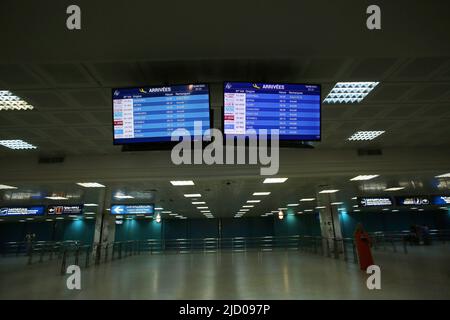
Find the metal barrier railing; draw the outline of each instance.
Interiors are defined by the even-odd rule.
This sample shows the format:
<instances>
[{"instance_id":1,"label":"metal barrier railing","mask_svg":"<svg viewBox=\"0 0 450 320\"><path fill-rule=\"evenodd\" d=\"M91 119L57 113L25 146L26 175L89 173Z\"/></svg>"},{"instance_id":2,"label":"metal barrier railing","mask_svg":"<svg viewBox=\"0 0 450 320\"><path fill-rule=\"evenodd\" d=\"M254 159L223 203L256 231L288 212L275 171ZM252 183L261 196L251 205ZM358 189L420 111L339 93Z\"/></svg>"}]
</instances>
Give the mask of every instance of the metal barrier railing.
<instances>
[{"instance_id":1,"label":"metal barrier railing","mask_svg":"<svg viewBox=\"0 0 450 320\"><path fill-rule=\"evenodd\" d=\"M358 260L354 238L327 238L316 236L292 235L294 236L280 236L213 238L183 239L154 239L119 241L108 243L89 245L83 245L77 241L39 241L31 243L23 242L10 242L3 246L3 254L23 255L27 257L27 264L54 260L58 262L60 273L65 274L68 265L73 264L86 268L93 264L98 265L110 261L117 260L147 252L151 254L201 252L206 253L222 251L238 252L255 251L294 250L302 252L320 255L349 262L357 263ZM413 245L408 237L408 232L396 232L386 233L379 232L370 234L373 250L391 250L395 252L403 251L407 255L409 246ZM428 244L438 241L445 243L450 240L450 232L432 230Z\"/></svg>"}]
</instances>

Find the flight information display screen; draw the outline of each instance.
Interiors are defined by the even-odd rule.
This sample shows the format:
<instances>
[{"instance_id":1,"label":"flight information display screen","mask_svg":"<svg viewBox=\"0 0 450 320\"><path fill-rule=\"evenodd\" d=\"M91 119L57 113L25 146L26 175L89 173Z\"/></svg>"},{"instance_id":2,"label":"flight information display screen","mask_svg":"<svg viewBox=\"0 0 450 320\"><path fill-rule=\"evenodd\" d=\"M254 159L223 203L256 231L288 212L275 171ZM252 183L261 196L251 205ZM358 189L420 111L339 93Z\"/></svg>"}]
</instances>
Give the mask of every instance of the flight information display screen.
<instances>
[{"instance_id":1,"label":"flight information display screen","mask_svg":"<svg viewBox=\"0 0 450 320\"><path fill-rule=\"evenodd\" d=\"M191 84L185 85L133 88L113 89L113 110L114 144L121 144L171 141L172 132L177 129L185 129L190 133L183 136L194 136L194 124L201 134L210 127L210 107L209 88L207 84Z\"/></svg>"},{"instance_id":2,"label":"flight information display screen","mask_svg":"<svg viewBox=\"0 0 450 320\"><path fill-rule=\"evenodd\" d=\"M225 134L238 136L246 134L248 130L255 129L257 134L259 129L267 129L270 135L270 129L279 129L280 140L291 140L316 141L321 139L321 89L320 85L289 84L247 83L237 82L224 82L224 112L223 117Z\"/></svg>"}]
</instances>

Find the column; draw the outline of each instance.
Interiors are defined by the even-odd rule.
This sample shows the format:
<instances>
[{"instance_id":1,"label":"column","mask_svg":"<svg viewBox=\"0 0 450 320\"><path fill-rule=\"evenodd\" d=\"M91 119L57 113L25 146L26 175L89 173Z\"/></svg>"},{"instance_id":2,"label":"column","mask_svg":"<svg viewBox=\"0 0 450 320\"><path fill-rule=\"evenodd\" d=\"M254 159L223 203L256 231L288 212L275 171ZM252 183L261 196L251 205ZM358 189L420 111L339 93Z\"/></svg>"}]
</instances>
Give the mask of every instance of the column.
<instances>
[{"instance_id":1,"label":"column","mask_svg":"<svg viewBox=\"0 0 450 320\"><path fill-rule=\"evenodd\" d=\"M321 233L322 239L323 251L326 255L333 256L338 259L339 254L343 253L343 249L341 225L340 223L339 216L338 206L332 205L330 204L336 201L336 193L317 193L317 203L320 219L320 223ZM331 187L325 187L328 189L332 189Z\"/></svg>"},{"instance_id":2,"label":"column","mask_svg":"<svg viewBox=\"0 0 450 320\"><path fill-rule=\"evenodd\" d=\"M98 204L98 211L97 211L95 227L93 245L94 246L101 244L103 245L114 242L115 234L115 216L111 214L109 210L111 205L111 200L110 192L108 188L102 188L99 193ZM101 250L97 250L93 251L93 255L102 254ZM111 254L113 248L109 247L108 250L108 254Z\"/></svg>"}]
</instances>

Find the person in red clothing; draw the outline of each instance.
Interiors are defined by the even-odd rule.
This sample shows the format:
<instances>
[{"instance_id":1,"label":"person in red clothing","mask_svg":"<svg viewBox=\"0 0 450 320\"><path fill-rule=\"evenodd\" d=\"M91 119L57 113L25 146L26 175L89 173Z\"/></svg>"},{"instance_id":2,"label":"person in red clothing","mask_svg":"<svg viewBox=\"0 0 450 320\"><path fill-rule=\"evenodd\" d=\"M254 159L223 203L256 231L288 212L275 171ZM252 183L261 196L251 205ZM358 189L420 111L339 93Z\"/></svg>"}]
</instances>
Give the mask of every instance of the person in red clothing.
<instances>
[{"instance_id":1,"label":"person in red clothing","mask_svg":"<svg viewBox=\"0 0 450 320\"><path fill-rule=\"evenodd\" d=\"M355 230L354 236L356 244L357 253L358 253L359 262L361 270L366 271L369 266L374 264L373 258L371 252L371 242L370 238L368 234L364 229L361 223L358 223Z\"/></svg>"}]
</instances>

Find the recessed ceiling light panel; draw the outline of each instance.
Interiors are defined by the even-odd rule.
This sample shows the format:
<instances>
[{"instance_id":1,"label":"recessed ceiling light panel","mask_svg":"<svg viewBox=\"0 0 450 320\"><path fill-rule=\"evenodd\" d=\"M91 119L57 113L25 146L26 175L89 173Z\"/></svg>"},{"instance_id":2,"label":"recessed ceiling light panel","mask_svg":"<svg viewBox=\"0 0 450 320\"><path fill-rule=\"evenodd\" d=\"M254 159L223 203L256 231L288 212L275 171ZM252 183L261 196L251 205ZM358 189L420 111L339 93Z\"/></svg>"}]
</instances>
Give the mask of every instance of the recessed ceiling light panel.
<instances>
[{"instance_id":1,"label":"recessed ceiling light panel","mask_svg":"<svg viewBox=\"0 0 450 320\"><path fill-rule=\"evenodd\" d=\"M367 141L372 140L384 133L386 131L359 131L355 133L350 137L347 139L350 141Z\"/></svg>"},{"instance_id":2,"label":"recessed ceiling light panel","mask_svg":"<svg viewBox=\"0 0 450 320\"><path fill-rule=\"evenodd\" d=\"M36 149L37 147L31 144L19 139L16 139L12 140L0 140L0 145L1 145L10 149L17 150L23 150L32 149Z\"/></svg>"},{"instance_id":3,"label":"recessed ceiling light panel","mask_svg":"<svg viewBox=\"0 0 450 320\"><path fill-rule=\"evenodd\" d=\"M370 180L379 176L380 175L359 175L355 177L350 179L350 181L361 181Z\"/></svg>"},{"instance_id":4,"label":"recessed ceiling light panel","mask_svg":"<svg viewBox=\"0 0 450 320\"><path fill-rule=\"evenodd\" d=\"M174 186L185 186L194 185L194 181L190 180L182 180L178 181L170 181L170 183Z\"/></svg>"},{"instance_id":5,"label":"recessed ceiling light panel","mask_svg":"<svg viewBox=\"0 0 450 320\"><path fill-rule=\"evenodd\" d=\"M105 186L99 183L95 182L80 182L78 183L77 184L77 185L88 188L100 188L105 187Z\"/></svg>"},{"instance_id":6,"label":"recessed ceiling light panel","mask_svg":"<svg viewBox=\"0 0 450 320\"><path fill-rule=\"evenodd\" d=\"M360 103L380 82L337 82L330 92L326 97L323 102L329 104L337 104Z\"/></svg>"},{"instance_id":7,"label":"recessed ceiling light panel","mask_svg":"<svg viewBox=\"0 0 450 320\"><path fill-rule=\"evenodd\" d=\"M7 90L0 90L0 111L27 110L32 110L35 108L34 107L19 97L15 95L11 92Z\"/></svg>"}]
</instances>

